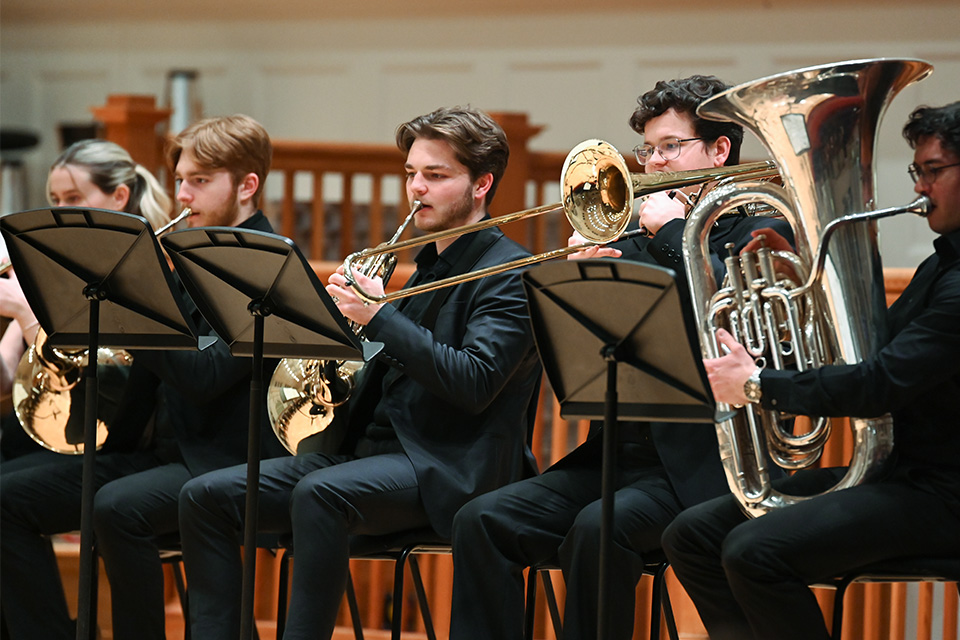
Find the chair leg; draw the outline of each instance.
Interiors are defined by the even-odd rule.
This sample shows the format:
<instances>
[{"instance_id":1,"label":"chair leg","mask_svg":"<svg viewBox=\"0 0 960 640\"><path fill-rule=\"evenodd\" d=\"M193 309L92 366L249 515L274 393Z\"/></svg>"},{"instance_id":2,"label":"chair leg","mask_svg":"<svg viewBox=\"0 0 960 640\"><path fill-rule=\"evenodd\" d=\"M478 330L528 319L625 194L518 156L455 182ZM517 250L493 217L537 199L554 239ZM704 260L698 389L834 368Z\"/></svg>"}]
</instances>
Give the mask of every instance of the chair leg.
<instances>
[{"instance_id":1,"label":"chair leg","mask_svg":"<svg viewBox=\"0 0 960 640\"><path fill-rule=\"evenodd\" d=\"M656 640L659 638L661 623L661 584L663 580L666 564L661 562L652 575L653 581L651 592L650 623L650 640Z\"/></svg>"},{"instance_id":2,"label":"chair leg","mask_svg":"<svg viewBox=\"0 0 960 640\"><path fill-rule=\"evenodd\" d=\"M348 571L346 590L346 595L354 631L355 640L364 640L363 627L356 596L354 584L352 578L352 572ZM278 639L282 637L278 632Z\"/></svg>"},{"instance_id":3,"label":"chair leg","mask_svg":"<svg viewBox=\"0 0 960 640\"><path fill-rule=\"evenodd\" d=\"M842 634L844 599L847 588L854 578L846 577L837 582L834 600L833 619L832 623L831 636L834 640L841 640Z\"/></svg>"},{"instance_id":4,"label":"chair leg","mask_svg":"<svg viewBox=\"0 0 960 640\"><path fill-rule=\"evenodd\" d=\"M536 595L536 577L538 573L536 567L529 567L526 585L526 594L524 616L524 631L523 636L525 640L533 640L534 634L535 611Z\"/></svg>"},{"instance_id":5,"label":"chair leg","mask_svg":"<svg viewBox=\"0 0 960 640\"><path fill-rule=\"evenodd\" d=\"M282 638L285 628L286 612L288 600L289 570L289 565L291 552L286 549L281 549L279 559L279 583L278 588L277 627L276 638Z\"/></svg>"},{"instance_id":6,"label":"chair leg","mask_svg":"<svg viewBox=\"0 0 960 640\"><path fill-rule=\"evenodd\" d=\"M97 640L99 624L98 626L99 575L100 555L94 541L94 549L92 553L90 589L90 595L89 606L90 608L88 620L90 621L89 634L89 640ZM81 585L82 589L86 585Z\"/></svg>"},{"instance_id":7,"label":"chair leg","mask_svg":"<svg viewBox=\"0 0 960 640\"><path fill-rule=\"evenodd\" d=\"M658 612L662 611L663 620L666 622L668 634L670 640L679 640L679 636L669 594L668 585L666 579L666 572L669 567L668 563L664 562L659 567L654 577L654 586L653 588L659 599L659 603ZM651 638L659 638L659 623L655 635L651 635Z\"/></svg>"},{"instance_id":8,"label":"chair leg","mask_svg":"<svg viewBox=\"0 0 960 640\"><path fill-rule=\"evenodd\" d=\"M408 547L403 549L398 556L395 562L393 603L391 631L391 636L392 640L401 640L402 624L403 591L404 567L413 548Z\"/></svg>"},{"instance_id":9,"label":"chair leg","mask_svg":"<svg viewBox=\"0 0 960 640\"><path fill-rule=\"evenodd\" d=\"M182 565L182 558L171 562L174 580L181 606L184 622L184 640L191 640L190 623L188 598Z\"/></svg>"},{"instance_id":10,"label":"chair leg","mask_svg":"<svg viewBox=\"0 0 960 640\"><path fill-rule=\"evenodd\" d=\"M563 636L563 632L562 623L551 576L548 570L544 570L536 572L539 573L543 584L546 600L557 640L562 640ZM535 583L535 575L534 577L534 585Z\"/></svg>"},{"instance_id":11,"label":"chair leg","mask_svg":"<svg viewBox=\"0 0 960 640\"><path fill-rule=\"evenodd\" d=\"M415 555L411 554L409 557L409 563L414 584L420 608L422 618L424 622L425 630L428 640L437 640L428 601L423 583L418 561Z\"/></svg>"}]
</instances>

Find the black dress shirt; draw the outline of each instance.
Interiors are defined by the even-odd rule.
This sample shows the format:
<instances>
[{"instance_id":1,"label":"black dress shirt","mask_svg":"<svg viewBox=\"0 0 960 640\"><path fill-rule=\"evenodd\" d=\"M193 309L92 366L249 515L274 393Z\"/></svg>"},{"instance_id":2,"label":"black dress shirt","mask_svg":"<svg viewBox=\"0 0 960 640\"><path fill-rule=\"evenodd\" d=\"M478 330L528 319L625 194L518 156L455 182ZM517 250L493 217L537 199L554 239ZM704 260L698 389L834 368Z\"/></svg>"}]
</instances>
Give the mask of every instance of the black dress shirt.
<instances>
[{"instance_id":1,"label":"black dress shirt","mask_svg":"<svg viewBox=\"0 0 960 640\"><path fill-rule=\"evenodd\" d=\"M363 436L357 446L356 453L362 457L375 453L400 452L402 448L392 427L384 399L388 387L399 373L395 369L393 372L379 371L373 375L383 376L380 382L382 393L373 414L373 422L368 425ZM458 258L465 252L470 242L470 236L464 236L459 238L439 255L434 242L424 246L415 258L417 268L410 280L406 283L405 288L437 281L447 276ZM423 325L433 300L437 294L433 292L416 295L401 299L397 304L398 311L417 324ZM432 322L427 320L428 328L432 328ZM379 368L386 368L381 362Z\"/></svg>"},{"instance_id":2,"label":"black dress shirt","mask_svg":"<svg viewBox=\"0 0 960 640\"><path fill-rule=\"evenodd\" d=\"M894 444L898 463L914 466L948 468L953 474L960 469L960 360L960 234L959 230L935 239L935 252L920 265L910 283L888 311L889 340L877 354L856 365L828 366L804 372L765 370L762 375L763 405L767 408L805 415L872 417L891 412L894 422Z\"/></svg>"}]
</instances>

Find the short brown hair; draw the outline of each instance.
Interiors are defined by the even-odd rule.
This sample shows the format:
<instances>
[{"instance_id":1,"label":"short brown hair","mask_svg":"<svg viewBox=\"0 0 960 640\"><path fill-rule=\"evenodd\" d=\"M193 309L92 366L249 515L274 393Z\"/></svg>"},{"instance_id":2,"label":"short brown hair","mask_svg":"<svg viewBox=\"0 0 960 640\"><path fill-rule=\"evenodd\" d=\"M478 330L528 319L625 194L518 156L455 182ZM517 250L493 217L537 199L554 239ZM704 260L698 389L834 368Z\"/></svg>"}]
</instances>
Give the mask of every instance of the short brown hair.
<instances>
[{"instance_id":1,"label":"short brown hair","mask_svg":"<svg viewBox=\"0 0 960 640\"><path fill-rule=\"evenodd\" d=\"M509 146L503 129L487 114L470 106L464 107L457 106L449 108L441 108L400 125L396 132L396 144L406 154L418 138L442 140L450 145L458 161L466 167L474 181L487 173L494 175L492 185L485 197L485 203L489 205L506 168L509 156Z\"/></svg>"},{"instance_id":2,"label":"short brown hair","mask_svg":"<svg viewBox=\"0 0 960 640\"><path fill-rule=\"evenodd\" d=\"M259 177L259 185L253 199L254 206L258 206L272 159L272 145L268 134L262 125L247 115L238 114L229 116L212 117L193 123L169 141L166 151L166 157L171 170L175 170L183 150L190 149L201 166L208 169L226 169L231 175L236 186L246 174L253 173Z\"/></svg>"}]
</instances>

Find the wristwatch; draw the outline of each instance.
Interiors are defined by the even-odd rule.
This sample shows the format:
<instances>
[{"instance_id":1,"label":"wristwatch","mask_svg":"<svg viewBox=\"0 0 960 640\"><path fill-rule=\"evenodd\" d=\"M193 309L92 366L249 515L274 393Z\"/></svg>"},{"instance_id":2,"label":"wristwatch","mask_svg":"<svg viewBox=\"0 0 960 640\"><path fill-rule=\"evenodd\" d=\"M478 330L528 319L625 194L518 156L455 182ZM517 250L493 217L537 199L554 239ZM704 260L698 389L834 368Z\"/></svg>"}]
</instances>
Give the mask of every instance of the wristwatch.
<instances>
[{"instance_id":1,"label":"wristwatch","mask_svg":"<svg viewBox=\"0 0 960 640\"><path fill-rule=\"evenodd\" d=\"M748 401L752 403L759 403L762 395L760 380L761 368L757 367L746 381L743 388L744 393Z\"/></svg>"}]
</instances>

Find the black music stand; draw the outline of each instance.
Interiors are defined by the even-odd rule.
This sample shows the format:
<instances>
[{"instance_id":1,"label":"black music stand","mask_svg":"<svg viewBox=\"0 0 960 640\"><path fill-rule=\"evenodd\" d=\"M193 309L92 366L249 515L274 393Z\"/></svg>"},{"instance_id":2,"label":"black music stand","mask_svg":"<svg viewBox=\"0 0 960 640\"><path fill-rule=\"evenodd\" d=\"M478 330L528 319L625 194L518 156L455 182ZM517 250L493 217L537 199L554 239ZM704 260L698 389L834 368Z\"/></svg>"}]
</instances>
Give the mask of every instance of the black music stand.
<instances>
[{"instance_id":1,"label":"black music stand","mask_svg":"<svg viewBox=\"0 0 960 640\"><path fill-rule=\"evenodd\" d=\"M96 627L94 544L92 521L98 401L97 347L160 349L191 349L199 347L196 330L154 235L144 218L130 214L96 209L71 207L30 210L0 217L0 227L28 303L47 335L50 347L88 348L88 363L83 372L85 387L84 416L84 438L81 504L80 575L77 640L87 640Z\"/></svg>"},{"instance_id":2,"label":"black music stand","mask_svg":"<svg viewBox=\"0 0 960 640\"><path fill-rule=\"evenodd\" d=\"M295 357L370 361L382 348L383 344L362 341L351 329L303 255L291 240L271 233L230 227L209 227L172 232L162 240L188 292L217 334L228 343L233 355L253 356L252 368L245 513L244 554L241 613L241 639L247 640L252 637L260 448L261 410L265 403L262 380L264 357Z\"/></svg>"},{"instance_id":3,"label":"black music stand","mask_svg":"<svg viewBox=\"0 0 960 640\"><path fill-rule=\"evenodd\" d=\"M615 455L617 420L693 422L714 423L714 405L697 347L691 342L692 322L683 307L672 270L624 260L594 259L548 263L529 270L523 276L535 341L544 369L559 401L563 418L603 418L601 505L601 531L598 639L608 638L609 620L607 577L613 572L610 556L616 476Z\"/></svg>"}]
</instances>

